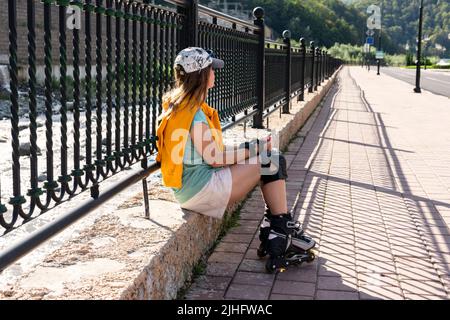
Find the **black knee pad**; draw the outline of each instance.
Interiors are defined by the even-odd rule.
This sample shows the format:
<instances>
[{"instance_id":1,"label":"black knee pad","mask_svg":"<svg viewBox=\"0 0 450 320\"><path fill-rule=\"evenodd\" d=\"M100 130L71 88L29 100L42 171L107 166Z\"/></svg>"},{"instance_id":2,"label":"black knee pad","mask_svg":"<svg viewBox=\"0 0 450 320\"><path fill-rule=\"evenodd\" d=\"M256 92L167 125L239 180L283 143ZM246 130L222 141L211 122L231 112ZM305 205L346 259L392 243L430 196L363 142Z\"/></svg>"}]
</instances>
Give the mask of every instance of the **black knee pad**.
<instances>
[{"instance_id":1,"label":"black knee pad","mask_svg":"<svg viewBox=\"0 0 450 320\"><path fill-rule=\"evenodd\" d=\"M278 154L276 155L272 155L272 157L277 157L276 161L272 161L270 163L261 165L262 168L269 168L271 163L273 164L277 166L277 171L274 173L270 175L264 174L261 175L261 181L265 184L280 180L285 180L288 178L287 171L287 163L285 158L282 154Z\"/></svg>"}]
</instances>

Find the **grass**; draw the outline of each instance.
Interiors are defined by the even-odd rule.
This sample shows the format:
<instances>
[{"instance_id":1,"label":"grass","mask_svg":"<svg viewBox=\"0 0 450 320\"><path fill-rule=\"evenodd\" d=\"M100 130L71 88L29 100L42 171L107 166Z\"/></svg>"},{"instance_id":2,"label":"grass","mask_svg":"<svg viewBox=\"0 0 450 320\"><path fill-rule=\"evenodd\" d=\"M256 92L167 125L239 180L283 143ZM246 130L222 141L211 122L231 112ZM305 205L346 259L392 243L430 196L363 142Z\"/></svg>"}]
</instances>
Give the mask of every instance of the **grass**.
<instances>
[{"instance_id":1,"label":"grass","mask_svg":"<svg viewBox=\"0 0 450 320\"><path fill-rule=\"evenodd\" d=\"M427 69L444 70L450 70L450 66L446 67L437 66L433 65L435 66L427 66ZM409 69L416 69L416 66L403 66L400 68ZM421 66L421 69L425 69L425 67L423 66Z\"/></svg>"},{"instance_id":2,"label":"grass","mask_svg":"<svg viewBox=\"0 0 450 320\"><path fill-rule=\"evenodd\" d=\"M200 276L205 274L207 266L207 262L203 259L201 259L194 267L192 273L194 278L198 278Z\"/></svg>"},{"instance_id":3,"label":"grass","mask_svg":"<svg viewBox=\"0 0 450 320\"><path fill-rule=\"evenodd\" d=\"M283 154L289 151L289 147L293 141L301 137L299 134L302 129L306 123L306 120L305 122L299 129L290 139L286 145L280 150L282 154Z\"/></svg>"}]
</instances>

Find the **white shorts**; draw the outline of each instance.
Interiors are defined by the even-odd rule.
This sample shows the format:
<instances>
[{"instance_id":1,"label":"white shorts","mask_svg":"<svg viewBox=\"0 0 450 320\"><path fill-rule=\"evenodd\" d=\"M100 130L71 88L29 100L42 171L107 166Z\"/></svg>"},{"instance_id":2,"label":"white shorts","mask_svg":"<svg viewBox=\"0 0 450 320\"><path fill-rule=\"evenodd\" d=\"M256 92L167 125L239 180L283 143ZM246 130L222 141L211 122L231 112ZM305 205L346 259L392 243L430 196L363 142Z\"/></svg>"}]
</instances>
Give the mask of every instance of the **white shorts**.
<instances>
[{"instance_id":1,"label":"white shorts","mask_svg":"<svg viewBox=\"0 0 450 320\"><path fill-rule=\"evenodd\" d=\"M186 202L180 205L181 208L219 219L222 219L226 210L231 195L232 187L232 177L230 167L226 167L213 173L211 179L196 195Z\"/></svg>"}]
</instances>

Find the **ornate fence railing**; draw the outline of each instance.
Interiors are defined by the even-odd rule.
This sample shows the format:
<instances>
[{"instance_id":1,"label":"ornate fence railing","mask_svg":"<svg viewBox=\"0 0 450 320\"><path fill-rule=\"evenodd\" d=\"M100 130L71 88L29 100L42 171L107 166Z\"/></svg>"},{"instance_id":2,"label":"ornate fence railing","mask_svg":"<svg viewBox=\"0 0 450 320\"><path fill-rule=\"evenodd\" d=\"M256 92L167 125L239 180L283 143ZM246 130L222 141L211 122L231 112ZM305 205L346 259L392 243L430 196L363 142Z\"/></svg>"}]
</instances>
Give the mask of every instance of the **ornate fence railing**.
<instances>
[{"instance_id":1,"label":"ornate fence railing","mask_svg":"<svg viewBox=\"0 0 450 320\"><path fill-rule=\"evenodd\" d=\"M157 164L147 165L156 152L155 135L163 93L171 88L173 81L172 64L177 52L188 46L199 46L214 50L226 63L226 68L217 72L216 87L209 93L208 102L218 110L225 130L244 120L252 120L255 128L263 128L263 118L278 108L287 114L292 97L304 98L305 89L316 90L322 81L334 73L341 63L315 47L313 43L307 48L303 39L299 48L292 48L289 32L285 32L283 45L265 40L264 12L260 7L254 10L254 24L243 21L200 5L197 0L167 0L167 7L136 0L8 0L1 8L8 11L10 95L9 104L10 136L0 161L2 167L0 175L0 226L7 232L85 190L90 190L92 199L47 226L30 238L1 255L0 270L36 246L130 185L141 180L146 194L146 177L158 169ZM104 192L99 192L99 184L106 179L131 167L140 162L143 170L136 170ZM19 80L20 70L26 70L25 83ZM148 216L148 202L145 198L146 212ZM17 14L26 12L26 18Z\"/></svg>"}]
</instances>

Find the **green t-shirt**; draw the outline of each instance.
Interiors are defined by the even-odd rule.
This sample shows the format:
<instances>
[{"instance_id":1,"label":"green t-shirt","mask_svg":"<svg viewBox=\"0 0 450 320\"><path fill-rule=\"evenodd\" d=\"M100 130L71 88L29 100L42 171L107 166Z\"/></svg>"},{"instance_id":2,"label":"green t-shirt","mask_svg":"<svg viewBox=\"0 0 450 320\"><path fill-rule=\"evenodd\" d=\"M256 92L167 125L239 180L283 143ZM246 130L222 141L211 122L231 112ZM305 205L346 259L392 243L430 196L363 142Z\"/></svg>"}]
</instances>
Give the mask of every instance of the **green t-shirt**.
<instances>
[{"instance_id":1,"label":"green t-shirt","mask_svg":"<svg viewBox=\"0 0 450 320\"><path fill-rule=\"evenodd\" d=\"M222 168L215 168L206 163L203 159L201 155L197 152L189 134L186 144L183 162L182 189L172 188L174 194L179 203L182 204L188 201L202 189L210 180L213 172L220 170ZM203 111L199 108L192 122L190 130L195 123L204 122L202 123L208 124L206 117Z\"/></svg>"}]
</instances>

